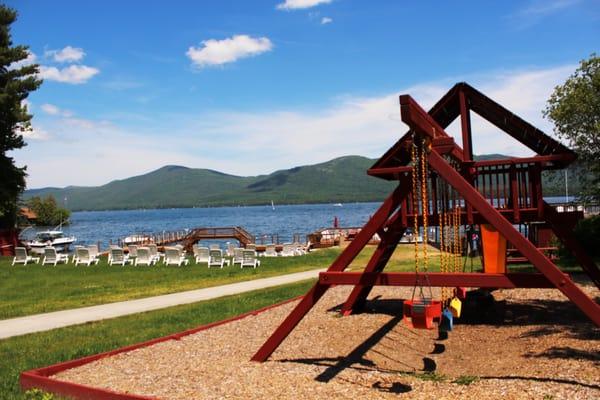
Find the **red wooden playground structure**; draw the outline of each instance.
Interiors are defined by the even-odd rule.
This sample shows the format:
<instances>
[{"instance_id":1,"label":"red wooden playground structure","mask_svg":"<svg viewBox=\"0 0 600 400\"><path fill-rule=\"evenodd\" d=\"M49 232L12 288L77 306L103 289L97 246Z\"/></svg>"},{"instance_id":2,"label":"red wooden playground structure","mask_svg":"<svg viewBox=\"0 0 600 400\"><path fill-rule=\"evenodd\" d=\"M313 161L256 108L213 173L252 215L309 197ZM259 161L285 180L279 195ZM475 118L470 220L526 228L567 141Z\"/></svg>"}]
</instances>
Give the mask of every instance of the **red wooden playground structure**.
<instances>
[{"instance_id":1,"label":"red wooden playground structure","mask_svg":"<svg viewBox=\"0 0 600 400\"><path fill-rule=\"evenodd\" d=\"M403 286L413 287L413 298L404 301L403 312L415 328L432 328L437 321L441 330L451 330L452 316L460 315L460 300L465 294L465 288L556 288L572 301L593 323L600 327L600 306L589 297L532 242L515 228L514 224L528 224L532 230L537 226L547 226L573 255L596 286L600 289L600 270L573 237L572 229L582 214L577 212L559 213L544 201L542 195L542 170L566 168L576 157L572 151L465 83L458 83L426 113L409 95L400 96L401 118L411 129L368 170L368 174L387 180L398 181L398 185L351 243L344 250L253 357L254 361L265 361L332 285L354 285L353 290L342 307L342 314L348 315L361 309L374 285ZM533 151L533 157L473 161L470 111L476 113ZM482 224L483 243L485 256L483 272L462 272L457 261L461 256L460 225ZM407 228L423 232L422 244L415 243L415 272L382 272ZM537 269L536 273L509 272L506 268L506 242L511 243L517 251ZM377 232L382 238L363 272L343 272ZM438 226L440 249L440 272L429 272L427 248L429 226ZM459 116L462 136L462 147L444 130ZM441 300L433 300L430 287L441 287Z\"/></svg>"}]
</instances>

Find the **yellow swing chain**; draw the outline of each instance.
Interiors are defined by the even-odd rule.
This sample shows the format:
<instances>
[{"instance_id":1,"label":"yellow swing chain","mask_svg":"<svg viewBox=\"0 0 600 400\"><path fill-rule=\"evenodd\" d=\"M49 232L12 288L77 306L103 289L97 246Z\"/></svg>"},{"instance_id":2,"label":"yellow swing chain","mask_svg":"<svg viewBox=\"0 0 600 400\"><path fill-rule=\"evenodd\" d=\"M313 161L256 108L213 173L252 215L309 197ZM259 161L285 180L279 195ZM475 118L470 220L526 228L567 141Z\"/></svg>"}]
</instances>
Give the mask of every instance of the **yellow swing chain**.
<instances>
[{"instance_id":1,"label":"yellow swing chain","mask_svg":"<svg viewBox=\"0 0 600 400\"><path fill-rule=\"evenodd\" d=\"M440 243L440 272L445 272L446 267L445 266L446 261L445 252L445 238L444 231L445 227L444 220L444 212L440 212L442 213L438 213L439 223L438 222L439 227ZM446 288L442 286L441 293L442 301L445 301L446 295Z\"/></svg>"},{"instance_id":2,"label":"yellow swing chain","mask_svg":"<svg viewBox=\"0 0 600 400\"><path fill-rule=\"evenodd\" d=\"M428 175L427 152L428 151L426 143L422 143L421 150L421 182L422 190L421 188L422 199L423 227L423 238L422 243L424 262L424 271L427 272L428 268L428 254L427 250L428 242L428 218L429 210L428 187Z\"/></svg>"},{"instance_id":3,"label":"yellow swing chain","mask_svg":"<svg viewBox=\"0 0 600 400\"><path fill-rule=\"evenodd\" d=\"M460 260L461 256L460 249L460 206L456 205L453 215L454 219L454 248L455 252L454 259L454 272L458 272L460 267Z\"/></svg>"},{"instance_id":4,"label":"yellow swing chain","mask_svg":"<svg viewBox=\"0 0 600 400\"><path fill-rule=\"evenodd\" d=\"M427 143L422 143L419 147L413 142L412 150L411 154L412 158L412 199L414 214L414 232L413 232L415 243L415 272L418 273L421 264L420 258L421 251L423 255L423 270L427 273L429 264L427 247L428 243L428 215L429 211L428 194L428 175L427 152ZM418 239L419 228L418 217L421 212L423 221L423 236L421 249L419 249ZM419 209L419 202L421 207Z\"/></svg>"},{"instance_id":5,"label":"yellow swing chain","mask_svg":"<svg viewBox=\"0 0 600 400\"><path fill-rule=\"evenodd\" d=\"M419 251L417 238L418 234L418 216L419 212L418 197L418 187L417 183L418 173L418 167L417 148L415 142L413 138L412 150L411 154L412 162L412 201L414 220L414 228L413 232L414 246L415 273L419 273Z\"/></svg>"}]
</instances>

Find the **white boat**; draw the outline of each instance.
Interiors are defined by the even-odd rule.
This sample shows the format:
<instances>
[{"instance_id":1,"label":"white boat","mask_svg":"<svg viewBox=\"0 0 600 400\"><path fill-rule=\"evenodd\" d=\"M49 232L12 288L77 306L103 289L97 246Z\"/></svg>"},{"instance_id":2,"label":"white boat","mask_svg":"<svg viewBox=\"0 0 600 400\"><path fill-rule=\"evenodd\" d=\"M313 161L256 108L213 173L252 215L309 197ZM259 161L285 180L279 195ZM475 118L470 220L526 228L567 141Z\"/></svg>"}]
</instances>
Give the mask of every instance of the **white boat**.
<instances>
[{"instance_id":1,"label":"white boat","mask_svg":"<svg viewBox=\"0 0 600 400\"><path fill-rule=\"evenodd\" d=\"M123 240L123 244L126 245L130 245L147 243L152 242L152 238L150 236L142 234L136 234L125 237Z\"/></svg>"},{"instance_id":2,"label":"white boat","mask_svg":"<svg viewBox=\"0 0 600 400\"><path fill-rule=\"evenodd\" d=\"M54 230L42 231L37 233L34 239L33 239L24 243L31 249L33 253L43 254L45 247L50 246L55 247L59 251L68 251L69 246L77 240L74 236L65 236L61 230Z\"/></svg>"},{"instance_id":3,"label":"white boat","mask_svg":"<svg viewBox=\"0 0 600 400\"><path fill-rule=\"evenodd\" d=\"M343 207L343 204L341 203L336 203L332 205L335 207Z\"/></svg>"}]
</instances>

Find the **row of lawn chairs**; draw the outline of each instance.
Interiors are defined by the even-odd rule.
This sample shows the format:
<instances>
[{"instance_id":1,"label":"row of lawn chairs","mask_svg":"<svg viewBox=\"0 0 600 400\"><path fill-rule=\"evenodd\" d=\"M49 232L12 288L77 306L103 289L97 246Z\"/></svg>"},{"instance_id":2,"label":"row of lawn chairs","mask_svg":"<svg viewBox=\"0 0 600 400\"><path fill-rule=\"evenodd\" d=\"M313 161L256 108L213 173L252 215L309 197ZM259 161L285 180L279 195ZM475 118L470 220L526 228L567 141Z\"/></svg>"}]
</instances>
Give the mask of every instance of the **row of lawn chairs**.
<instances>
[{"instance_id":1,"label":"row of lawn chairs","mask_svg":"<svg viewBox=\"0 0 600 400\"><path fill-rule=\"evenodd\" d=\"M255 268L260 265L256 251L252 249L237 248L229 249L229 253L231 254L231 260L225 256L220 248L201 247L197 245L193 245L193 253L196 263L207 263L208 269L213 266L217 266L221 268L225 265L234 265L239 264L240 268L249 267Z\"/></svg>"},{"instance_id":2,"label":"row of lawn chairs","mask_svg":"<svg viewBox=\"0 0 600 400\"><path fill-rule=\"evenodd\" d=\"M97 264L99 260L98 247L94 245L89 247L78 246L75 248L75 252L73 256L73 262L75 265L84 264L88 265ZM49 246L44 248L42 265L47 265L47 264L55 266L59 263L65 263L69 262L69 255L58 253L54 247ZM39 263L41 258L28 255L25 247L15 247L15 256L13 259L12 265L18 264Z\"/></svg>"},{"instance_id":3,"label":"row of lawn chairs","mask_svg":"<svg viewBox=\"0 0 600 400\"><path fill-rule=\"evenodd\" d=\"M189 261L182 246L164 247L164 253L159 253L158 248L154 243L147 246L128 246L128 254L121 247L111 246L108 255L108 264L124 266L128 264L153 266L162 260L165 265L187 265ZM215 267L222 268L226 266L239 264L240 268L249 267L255 268L261 264L254 249L235 248L231 249L231 260L223 254L222 249L216 248L202 247L193 245L193 254L195 262L199 264L206 263L208 268ZM76 265L84 264L88 266L99 263L99 252L97 244L89 246L76 246L72 261ZM44 257L41 265L51 264L55 266L59 263L69 263L69 255L58 253L54 247L49 246L44 249ZM28 255L25 247L16 247L12 265L18 264L39 263L41 258Z\"/></svg>"},{"instance_id":4,"label":"row of lawn chairs","mask_svg":"<svg viewBox=\"0 0 600 400\"><path fill-rule=\"evenodd\" d=\"M178 266L187 265L189 261L182 246L178 245L170 247L165 247L163 253L158 252L158 248L154 243L147 246L138 246L132 245L128 246L128 253L125 253L122 248L116 247L111 247L109 254L109 265L124 265L128 264L139 265L154 265L162 260L165 265L173 265ZM233 255L231 260L225 256L222 249L214 247L212 248L193 245L193 256L196 263L201 264L206 263L208 268L215 267L222 268L226 266L239 264L240 268L249 267L255 268L260 265L256 251L240 248L233 249Z\"/></svg>"},{"instance_id":5,"label":"row of lawn chairs","mask_svg":"<svg viewBox=\"0 0 600 400\"><path fill-rule=\"evenodd\" d=\"M307 247L302 245L299 243L285 243L280 247L282 247L280 252L277 251L277 246L274 244L269 244L265 246L265 251L259 254L262 256L265 257L276 257L281 256L286 257L303 255L307 253ZM250 244L245 248L255 250L255 244Z\"/></svg>"}]
</instances>

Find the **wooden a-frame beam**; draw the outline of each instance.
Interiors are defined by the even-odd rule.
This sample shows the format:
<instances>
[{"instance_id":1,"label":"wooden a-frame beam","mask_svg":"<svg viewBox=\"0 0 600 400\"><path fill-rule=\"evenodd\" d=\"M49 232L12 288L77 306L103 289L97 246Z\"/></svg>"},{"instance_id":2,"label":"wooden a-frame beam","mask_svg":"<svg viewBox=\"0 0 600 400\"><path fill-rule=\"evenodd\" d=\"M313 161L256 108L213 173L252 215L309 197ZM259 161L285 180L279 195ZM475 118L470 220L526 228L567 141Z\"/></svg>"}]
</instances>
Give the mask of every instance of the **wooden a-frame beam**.
<instances>
[{"instance_id":1,"label":"wooden a-frame beam","mask_svg":"<svg viewBox=\"0 0 600 400\"><path fill-rule=\"evenodd\" d=\"M429 165L438 172L440 176L456 189L459 194L478 211L482 214L487 221L493 226L511 243L558 289L566 296L591 320L600 327L600 306L591 299L569 278L565 278L564 274L539 250L529 240L519 233L509 221L505 218L477 191L439 155L435 151L431 151L428 158Z\"/></svg>"},{"instance_id":2,"label":"wooden a-frame beam","mask_svg":"<svg viewBox=\"0 0 600 400\"><path fill-rule=\"evenodd\" d=\"M327 270L329 272L340 272L346 269L355 258L371 239L375 233L384 226L390 217L400 205L403 192L407 190L407 185L399 185L394 191L384 202L358 234L355 238L342 252ZM324 284L317 282L302 299L255 354L252 358L253 361L264 362L270 356L324 294L329 289L330 285Z\"/></svg>"}]
</instances>

